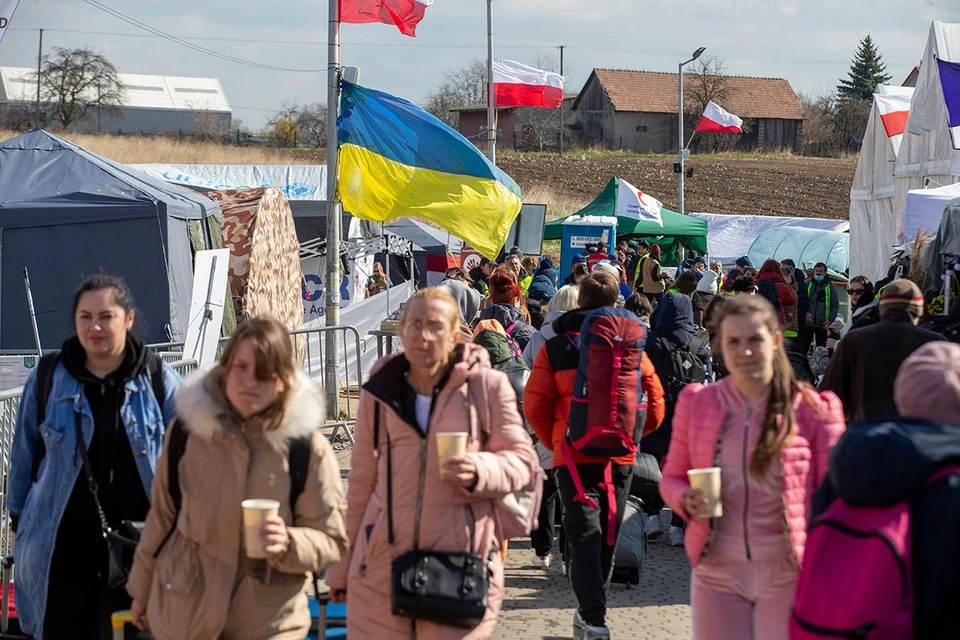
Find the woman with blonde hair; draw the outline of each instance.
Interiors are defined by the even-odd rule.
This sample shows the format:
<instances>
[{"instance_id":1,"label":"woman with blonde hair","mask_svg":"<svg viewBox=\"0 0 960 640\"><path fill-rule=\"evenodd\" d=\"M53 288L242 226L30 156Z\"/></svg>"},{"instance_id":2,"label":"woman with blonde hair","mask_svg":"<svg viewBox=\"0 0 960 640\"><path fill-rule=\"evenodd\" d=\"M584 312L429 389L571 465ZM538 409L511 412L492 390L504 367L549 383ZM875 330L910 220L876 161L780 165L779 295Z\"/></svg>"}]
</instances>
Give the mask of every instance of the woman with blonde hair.
<instances>
[{"instance_id":1,"label":"woman with blonde hair","mask_svg":"<svg viewBox=\"0 0 960 640\"><path fill-rule=\"evenodd\" d=\"M224 349L220 363L210 371L196 373L185 381L177 398L177 418L168 433L152 487L152 504L127 585L136 627L149 628L157 640L260 638L299 640L307 635L311 621L307 597L308 576L339 560L346 550L343 492L338 463L326 438L318 429L324 417L323 392L295 365L291 337L278 321L261 315L239 326ZM244 526L242 502L253 499L273 502L277 515L267 515L258 531Z\"/></svg>"},{"instance_id":2,"label":"woman with blonde hair","mask_svg":"<svg viewBox=\"0 0 960 640\"><path fill-rule=\"evenodd\" d=\"M404 307L398 328L405 350L381 359L364 386L359 409L348 486L347 527L351 551L325 575L334 601L348 601L347 634L352 638L402 639L491 638L503 600L504 576L500 552L501 539L494 506L506 496L527 486L537 472L537 458L517 410L517 397L504 374L491 368L487 351L478 345L460 343L456 302L443 291L431 287L419 291ZM414 566L424 573L449 569L452 581L466 585L466 593L456 588L410 602L406 568ZM440 437L465 443L463 453L441 460ZM436 574L420 585L427 590L443 582ZM462 580L467 569L479 569L479 577Z\"/></svg>"},{"instance_id":3,"label":"woman with blonde hair","mask_svg":"<svg viewBox=\"0 0 960 640\"><path fill-rule=\"evenodd\" d=\"M693 639L779 640L788 638L789 617L805 543L812 496L827 474L829 452L845 428L842 404L832 392L819 393L796 380L783 347L779 319L771 304L759 296L737 296L726 301L718 311L716 345L722 352L729 376L712 385L689 384L680 394L673 420L673 433L660 487L662 497L688 524L684 545L692 564L691 597ZM721 517L710 517L705 492L691 487L687 471L719 466Z\"/></svg>"}]
</instances>

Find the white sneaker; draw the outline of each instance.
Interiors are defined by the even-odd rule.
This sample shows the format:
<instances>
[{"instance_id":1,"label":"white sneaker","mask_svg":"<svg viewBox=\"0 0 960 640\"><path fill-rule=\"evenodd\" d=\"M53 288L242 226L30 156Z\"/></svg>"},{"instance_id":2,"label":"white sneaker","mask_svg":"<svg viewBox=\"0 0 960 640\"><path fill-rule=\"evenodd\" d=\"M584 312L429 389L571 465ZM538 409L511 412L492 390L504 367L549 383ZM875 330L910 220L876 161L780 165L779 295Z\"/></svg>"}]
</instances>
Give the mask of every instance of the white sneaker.
<instances>
[{"instance_id":1,"label":"white sneaker","mask_svg":"<svg viewBox=\"0 0 960 640\"><path fill-rule=\"evenodd\" d=\"M582 640L610 640L611 637L609 629L605 626L595 626L587 624Z\"/></svg>"},{"instance_id":2,"label":"white sneaker","mask_svg":"<svg viewBox=\"0 0 960 640\"><path fill-rule=\"evenodd\" d=\"M576 608L573 623L573 636L575 640L582 640L586 632L587 625L583 620L578 609Z\"/></svg>"},{"instance_id":3,"label":"white sneaker","mask_svg":"<svg viewBox=\"0 0 960 640\"><path fill-rule=\"evenodd\" d=\"M659 537L663 534L663 527L660 515L658 513L654 515L648 516L646 524L646 533L648 539L655 539Z\"/></svg>"},{"instance_id":4,"label":"white sneaker","mask_svg":"<svg viewBox=\"0 0 960 640\"><path fill-rule=\"evenodd\" d=\"M684 531L682 527L672 526L671 524L668 533L669 544L675 547L684 545Z\"/></svg>"},{"instance_id":5,"label":"white sneaker","mask_svg":"<svg viewBox=\"0 0 960 640\"><path fill-rule=\"evenodd\" d=\"M531 560L532 565L536 568L548 569L551 563L551 557L549 554L545 556L539 556L534 554Z\"/></svg>"}]
</instances>

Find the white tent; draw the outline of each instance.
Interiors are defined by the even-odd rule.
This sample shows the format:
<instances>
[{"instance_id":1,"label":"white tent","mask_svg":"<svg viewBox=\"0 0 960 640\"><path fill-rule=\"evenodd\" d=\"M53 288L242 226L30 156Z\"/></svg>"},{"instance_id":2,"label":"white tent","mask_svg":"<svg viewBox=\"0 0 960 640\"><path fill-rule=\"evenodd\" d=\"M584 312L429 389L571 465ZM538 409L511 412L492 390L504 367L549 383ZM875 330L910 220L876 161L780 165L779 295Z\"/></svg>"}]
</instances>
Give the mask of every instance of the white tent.
<instances>
[{"instance_id":1,"label":"white tent","mask_svg":"<svg viewBox=\"0 0 960 640\"><path fill-rule=\"evenodd\" d=\"M909 116L899 153L893 162L892 152L877 143L878 137L885 136L875 106L871 113L851 194L851 275L863 274L875 280L886 274L893 247L915 238L906 236L904 215L910 190L923 189L928 178L933 186L948 185L960 181L960 151L954 150L947 124L947 116L935 57L951 60L960 60L960 24L933 21L931 26L910 108ZM892 195L889 176L891 166L893 170Z\"/></svg>"},{"instance_id":2,"label":"white tent","mask_svg":"<svg viewBox=\"0 0 960 640\"><path fill-rule=\"evenodd\" d=\"M935 236L940 226L944 211L951 201L960 198L960 182L942 187L910 190L907 195L903 227L906 239L915 239L920 229L925 236Z\"/></svg>"},{"instance_id":3,"label":"white tent","mask_svg":"<svg viewBox=\"0 0 960 640\"><path fill-rule=\"evenodd\" d=\"M707 243L710 260L719 260L726 267L731 265L740 257L746 255L755 239L762 233L770 229L786 226L833 231L845 231L849 226L846 221L826 219L789 217L746 215L732 215L708 213L690 213L691 216L705 220L708 225Z\"/></svg>"},{"instance_id":4,"label":"white tent","mask_svg":"<svg viewBox=\"0 0 960 640\"><path fill-rule=\"evenodd\" d=\"M851 191L850 214L850 274L855 275L866 275L872 280L876 280L886 273L890 255L899 235L899 225L893 212L895 188L894 168L895 156L881 119L878 105L875 99L869 115ZM914 88L879 85L876 93L880 95L913 95Z\"/></svg>"}]
</instances>

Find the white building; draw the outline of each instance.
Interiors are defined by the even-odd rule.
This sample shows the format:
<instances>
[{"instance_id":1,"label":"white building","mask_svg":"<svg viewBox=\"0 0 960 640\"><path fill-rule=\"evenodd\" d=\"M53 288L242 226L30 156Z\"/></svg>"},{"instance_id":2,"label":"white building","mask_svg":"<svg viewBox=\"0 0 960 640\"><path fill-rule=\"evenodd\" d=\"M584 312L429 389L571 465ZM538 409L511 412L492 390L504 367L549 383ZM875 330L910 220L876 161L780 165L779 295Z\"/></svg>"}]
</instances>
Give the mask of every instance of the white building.
<instances>
[{"instance_id":1,"label":"white building","mask_svg":"<svg viewBox=\"0 0 960 640\"><path fill-rule=\"evenodd\" d=\"M97 114L95 107L90 121L70 127L79 131L129 134L138 133L150 134L167 133L194 133L199 129L209 132L214 130L227 133L231 128L232 110L219 80L214 78L179 77L120 73L117 77L124 88L122 103L118 112L103 111ZM0 67L0 107L19 107L32 110L36 102L36 69L17 67Z\"/></svg>"}]
</instances>

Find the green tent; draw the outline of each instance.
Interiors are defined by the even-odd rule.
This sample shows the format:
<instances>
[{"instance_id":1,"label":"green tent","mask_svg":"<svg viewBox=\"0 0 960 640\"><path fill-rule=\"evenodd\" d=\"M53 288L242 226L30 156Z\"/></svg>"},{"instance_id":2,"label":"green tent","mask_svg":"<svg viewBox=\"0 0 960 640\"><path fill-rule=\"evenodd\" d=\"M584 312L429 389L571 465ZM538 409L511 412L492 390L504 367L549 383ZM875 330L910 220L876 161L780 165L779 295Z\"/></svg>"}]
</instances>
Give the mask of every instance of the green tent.
<instances>
[{"instance_id":1,"label":"green tent","mask_svg":"<svg viewBox=\"0 0 960 640\"><path fill-rule=\"evenodd\" d=\"M661 211L663 227L649 221L626 216L617 216L617 239L643 239L652 244L658 244L661 248L662 263L666 266L675 266L679 263L680 249L686 249L702 256L707 253L707 221L677 213L664 208ZM618 177L613 177L594 201L578 212L571 215L590 216L615 216L616 212L619 181ZM565 218L545 224L544 240L558 240L562 238L562 225Z\"/></svg>"}]
</instances>

